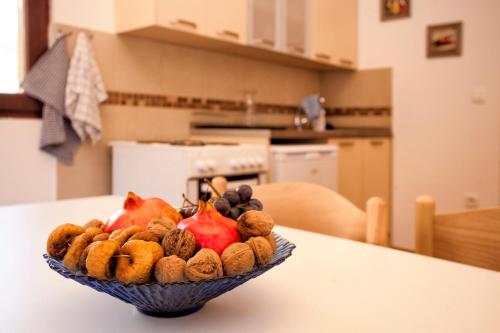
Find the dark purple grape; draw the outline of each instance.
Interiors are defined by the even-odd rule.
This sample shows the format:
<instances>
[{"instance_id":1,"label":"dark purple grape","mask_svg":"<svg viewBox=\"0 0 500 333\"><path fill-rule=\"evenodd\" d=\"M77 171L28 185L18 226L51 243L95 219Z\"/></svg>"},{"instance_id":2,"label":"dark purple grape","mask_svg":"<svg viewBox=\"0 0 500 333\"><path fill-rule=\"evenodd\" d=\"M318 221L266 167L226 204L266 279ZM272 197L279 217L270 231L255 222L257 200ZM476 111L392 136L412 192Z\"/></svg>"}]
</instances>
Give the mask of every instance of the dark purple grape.
<instances>
[{"instance_id":1,"label":"dark purple grape","mask_svg":"<svg viewBox=\"0 0 500 333\"><path fill-rule=\"evenodd\" d=\"M180 212L183 218L188 218L192 216L196 213L197 207L183 207Z\"/></svg>"},{"instance_id":2,"label":"dark purple grape","mask_svg":"<svg viewBox=\"0 0 500 333\"><path fill-rule=\"evenodd\" d=\"M219 198L214 201L214 205L218 212L225 216L228 214L231 208L230 204L228 200L224 198Z\"/></svg>"},{"instance_id":3,"label":"dark purple grape","mask_svg":"<svg viewBox=\"0 0 500 333\"><path fill-rule=\"evenodd\" d=\"M237 220L240 215L241 215L242 211L239 207L232 207L230 210L229 215L232 219Z\"/></svg>"},{"instance_id":4,"label":"dark purple grape","mask_svg":"<svg viewBox=\"0 0 500 333\"><path fill-rule=\"evenodd\" d=\"M231 206L236 206L239 202L240 198L238 192L235 190L228 190L222 194L222 198L226 199L228 201Z\"/></svg>"},{"instance_id":5,"label":"dark purple grape","mask_svg":"<svg viewBox=\"0 0 500 333\"><path fill-rule=\"evenodd\" d=\"M252 195L252 188L248 185L242 185L238 187L237 191L239 195L240 200L242 203L246 203L247 202L251 199Z\"/></svg>"},{"instance_id":6,"label":"dark purple grape","mask_svg":"<svg viewBox=\"0 0 500 333\"><path fill-rule=\"evenodd\" d=\"M241 206L243 207L242 208L244 212L250 211L253 210L257 210L255 206L249 204L245 204Z\"/></svg>"},{"instance_id":7,"label":"dark purple grape","mask_svg":"<svg viewBox=\"0 0 500 333\"><path fill-rule=\"evenodd\" d=\"M261 201L257 199L251 199L248 204L256 208L255 209L255 210L262 211L263 209L263 205Z\"/></svg>"}]
</instances>

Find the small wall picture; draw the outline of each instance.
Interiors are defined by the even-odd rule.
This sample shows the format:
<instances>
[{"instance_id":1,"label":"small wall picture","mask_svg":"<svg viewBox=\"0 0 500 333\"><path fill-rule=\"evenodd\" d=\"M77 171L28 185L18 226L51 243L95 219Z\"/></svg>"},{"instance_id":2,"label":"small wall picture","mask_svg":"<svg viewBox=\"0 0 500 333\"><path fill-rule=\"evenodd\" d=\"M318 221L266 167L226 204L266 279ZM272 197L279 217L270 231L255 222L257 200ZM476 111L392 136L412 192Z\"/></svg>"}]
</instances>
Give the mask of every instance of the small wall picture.
<instances>
[{"instance_id":1,"label":"small wall picture","mask_svg":"<svg viewBox=\"0 0 500 333\"><path fill-rule=\"evenodd\" d=\"M462 52L462 22L451 23L428 26L427 31L427 57L460 56Z\"/></svg>"},{"instance_id":2,"label":"small wall picture","mask_svg":"<svg viewBox=\"0 0 500 333\"><path fill-rule=\"evenodd\" d=\"M401 18L410 17L410 0L381 0L381 19L382 21Z\"/></svg>"}]
</instances>

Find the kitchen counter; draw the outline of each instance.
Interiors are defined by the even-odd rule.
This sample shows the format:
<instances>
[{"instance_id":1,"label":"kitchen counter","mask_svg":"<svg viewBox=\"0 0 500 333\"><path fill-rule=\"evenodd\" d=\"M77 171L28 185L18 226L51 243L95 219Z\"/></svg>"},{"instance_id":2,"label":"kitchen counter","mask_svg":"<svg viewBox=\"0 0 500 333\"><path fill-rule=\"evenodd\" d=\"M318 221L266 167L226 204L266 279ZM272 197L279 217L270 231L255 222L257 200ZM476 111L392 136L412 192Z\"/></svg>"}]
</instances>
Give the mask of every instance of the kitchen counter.
<instances>
[{"instance_id":1,"label":"kitchen counter","mask_svg":"<svg viewBox=\"0 0 500 333\"><path fill-rule=\"evenodd\" d=\"M315 139L344 138L363 138L368 137L372 138L376 137L391 138L391 130L384 128L371 128L367 129L357 128L352 128L348 129L344 129L326 130L321 132L309 130L276 130L271 130L271 139L286 139L290 140Z\"/></svg>"},{"instance_id":2,"label":"kitchen counter","mask_svg":"<svg viewBox=\"0 0 500 333\"><path fill-rule=\"evenodd\" d=\"M74 200L0 208L0 274L3 288L0 303L3 332L217 332L483 332L500 332L500 273L414 254L294 229L277 226L274 230L297 245L292 257L263 275L207 303L200 311L189 316L171 319L149 317L138 312L133 306L64 278L51 270L42 258L47 236L55 226L69 222L82 224L92 218L105 219L124 203L121 197L107 196Z\"/></svg>"}]
</instances>

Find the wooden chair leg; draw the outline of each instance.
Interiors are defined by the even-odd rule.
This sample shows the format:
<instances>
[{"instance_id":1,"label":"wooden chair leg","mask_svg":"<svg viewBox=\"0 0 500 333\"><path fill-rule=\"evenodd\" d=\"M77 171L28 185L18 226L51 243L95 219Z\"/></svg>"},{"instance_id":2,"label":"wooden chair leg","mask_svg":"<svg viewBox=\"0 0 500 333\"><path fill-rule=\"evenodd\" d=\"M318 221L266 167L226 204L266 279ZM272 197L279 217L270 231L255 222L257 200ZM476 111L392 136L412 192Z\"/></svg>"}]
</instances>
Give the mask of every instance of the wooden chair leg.
<instances>
[{"instance_id":1,"label":"wooden chair leg","mask_svg":"<svg viewBox=\"0 0 500 333\"><path fill-rule=\"evenodd\" d=\"M367 201L366 206L367 225L366 228L366 242L372 244L384 246L389 246L389 232L388 211L386 202L382 198L376 197L372 197Z\"/></svg>"},{"instance_id":2,"label":"wooden chair leg","mask_svg":"<svg viewBox=\"0 0 500 333\"><path fill-rule=\"evenodd\" d=\"M415 248L415 252L421 254L431 256L433 255L433 223L435 212L435 202L433 198L426 195L422 195L417 198L416 203L415 225L416 229Z\"/></svg>"}]
</instances>

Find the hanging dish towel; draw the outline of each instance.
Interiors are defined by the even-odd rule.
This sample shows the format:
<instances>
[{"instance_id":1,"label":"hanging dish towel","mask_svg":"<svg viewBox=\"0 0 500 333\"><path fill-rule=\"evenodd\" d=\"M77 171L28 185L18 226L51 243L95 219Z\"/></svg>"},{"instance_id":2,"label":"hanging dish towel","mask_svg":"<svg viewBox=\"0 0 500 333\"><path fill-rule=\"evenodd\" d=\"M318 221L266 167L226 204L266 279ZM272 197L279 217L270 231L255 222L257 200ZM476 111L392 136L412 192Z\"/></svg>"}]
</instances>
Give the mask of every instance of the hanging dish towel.
<instances>
[{"instance_id":1,"label":"hanging dish towel","mask_svg":"<svg viewBox=\"0 0 500 333\"><path fill-rule=\"evenodd\" d=\"M77 133L82 142L89 136L94 144L101 138L101 122L99 108L99 104L107 99L106 91L89 41L85 33L80 32L77 37L76 43L73 55L71 60L67 78L65 107L66 105L66 114L71 120L73 128Z\"/></svg>"},{"instance_id":2,"label":"hanging dish towel","mask_svg":"<svg viewBox=\"0 0 500 333\"><path fill-rule=\"evenodd\" d=\"M313 95L306 97L301 103L301 105L309 119L316 119L320 117L322 108L319 95Z\"/></svg>"},{"instance_id":3,"label":"hanging dish towel","mask_svg":"<svg viewBox=\"0 0 500 333\"><path fill-rule=\"evenodd\" d=\"M72 164L76 151L81 143L79 138L71 126L69 120L65 118L65 89L69 63L67 52L66 36L61 36L53 45L49 50L45 52L33 66L25 78L21 85L25 93L43 103L42 116L42 127L40 143L40 149L54 156L61 162L68 165Z\"/></svg>"}]
</instances>

